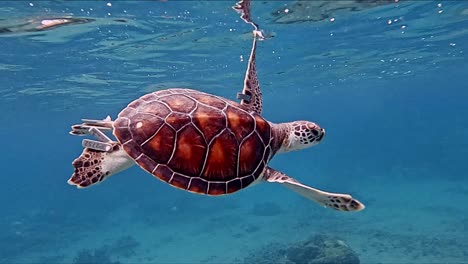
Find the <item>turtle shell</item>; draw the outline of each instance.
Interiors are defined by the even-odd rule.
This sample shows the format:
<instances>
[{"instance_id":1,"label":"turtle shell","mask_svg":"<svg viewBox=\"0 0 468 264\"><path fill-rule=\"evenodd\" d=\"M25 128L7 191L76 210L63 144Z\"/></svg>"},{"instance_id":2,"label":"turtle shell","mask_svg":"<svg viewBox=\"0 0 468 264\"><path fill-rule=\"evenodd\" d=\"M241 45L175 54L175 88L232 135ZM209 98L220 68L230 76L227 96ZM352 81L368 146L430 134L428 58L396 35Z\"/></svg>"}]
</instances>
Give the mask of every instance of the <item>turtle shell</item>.
<instances>
[{"instance_id":1,"label":"turtle shell","mask_svg":"<svg viewBox=\"0 0 468 264\"><path fill-rule=\"evenodd\" d=\"M272 137L270 123L257 114L248 112L238 103L213 95L190 89L168 89L147 94L134 101L121 111L114 125L114 134L130 157L132 157L138 165L151 174L175 187L202 194L217 195L232 193L248 186L261 176L270 157Z\"/></svg>"}]
</instances>

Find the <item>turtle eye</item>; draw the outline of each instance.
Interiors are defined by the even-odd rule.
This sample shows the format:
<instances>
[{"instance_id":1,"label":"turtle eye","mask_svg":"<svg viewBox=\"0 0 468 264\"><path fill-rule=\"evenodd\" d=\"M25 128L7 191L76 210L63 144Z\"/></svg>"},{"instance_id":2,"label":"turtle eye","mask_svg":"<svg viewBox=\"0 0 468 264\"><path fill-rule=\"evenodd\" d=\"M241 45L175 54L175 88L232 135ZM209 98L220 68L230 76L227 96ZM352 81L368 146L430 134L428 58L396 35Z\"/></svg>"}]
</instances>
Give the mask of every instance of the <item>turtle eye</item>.
<instances>
[{"instance_id":1,"label":"turtle eye","mask_svg":"<svg viewBox=\"0 0 468 264\"><path fill-rule=\"evenodd\" d=\"M319 133L316 129L312 129L311 131L314 136L318 136L319 134Z\"/></svg>"}]
</instances>

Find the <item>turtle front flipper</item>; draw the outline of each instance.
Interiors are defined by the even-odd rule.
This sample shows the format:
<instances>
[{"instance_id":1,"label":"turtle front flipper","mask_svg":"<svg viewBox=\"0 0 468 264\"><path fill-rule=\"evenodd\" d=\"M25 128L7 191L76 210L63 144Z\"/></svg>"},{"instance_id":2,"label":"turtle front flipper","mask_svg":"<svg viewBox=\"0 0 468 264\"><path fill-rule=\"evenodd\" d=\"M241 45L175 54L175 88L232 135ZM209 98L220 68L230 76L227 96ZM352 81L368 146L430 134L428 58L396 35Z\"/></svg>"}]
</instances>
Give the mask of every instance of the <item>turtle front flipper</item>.
<instances>
[{"instance_id":1,"label":"turtle front flipper","mask_svg":"<svg viewBox=\"0 0 468 264\"><path fill-rule=\"evenodd\" d=\"M74 185L80 188L88 187L94 184L99 183L108 177L130 167L134 164L134 160L128 156L119 143L113 141L113 148L108 151L101 151L89 148L84 148L82 154L72 162L74 168L74 172L68 182L70 185Z\"/></svg>"},{"instance_id":2,"label":"turtle front flipper","mask_svg":"<svg viewBox=\"0 0 468 264\"><path fill-rule=\"evenodd\" d=\"M240 99L240 104L246 107L249 111L253 111L261 115L262 109L262 95L257 75L256 64L255 60L256 58L256 50L257 40L265 38L263 34L259 29L258 25L252 21L250 13L250 0L241 0L232 8L240 14L241 19L247 23L252 25L254 29L253 33L254 35L252 47L245 75L243 92L237 94L237 98Z\"/></svg>"},{"instance_id":3,"label":"turtle front flipper","mask_svg":"<svg viewBox=\"0 0 468 264\"><path fill-rule=\"evenodd\" d=\"M282 184L286 187L307 198L312 200L320 205L340 211L359 211L364 209L365 207L362 203L355 199L351 196L347 194L331 193L322 191L305 185L292 178L281 172L275 170L271 168L267 168L264 175L264 179L269 182L274 182Z\"/></svg>"}]
</instances>

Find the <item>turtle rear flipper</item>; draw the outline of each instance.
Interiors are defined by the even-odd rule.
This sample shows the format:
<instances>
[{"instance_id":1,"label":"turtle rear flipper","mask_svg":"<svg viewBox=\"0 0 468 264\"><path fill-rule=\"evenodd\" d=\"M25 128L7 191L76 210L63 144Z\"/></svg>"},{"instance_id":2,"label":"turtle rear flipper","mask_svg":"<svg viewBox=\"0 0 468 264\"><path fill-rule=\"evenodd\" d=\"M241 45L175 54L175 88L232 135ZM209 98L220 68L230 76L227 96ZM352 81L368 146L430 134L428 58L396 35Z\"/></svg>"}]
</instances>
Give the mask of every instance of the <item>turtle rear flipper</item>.
<instances>
[{"instance_id":1,"label":"turtle rear flipper","mask_svg":"<svg viewBox=\"0 0 468 264\"><path fill-rule=\"evenodd\" d=\"M104 134L101 130L112 130L113 128L113 122L110 117L111 116L107 116L106 118L102 120L86 119L82 119L83 123L74 125L71 127L72 129L69 133L72 135L76 135L80 136L82 135L93 134L94 136L93 129L96 131L100 130L102 134Z\"/></svg>"},{"instance_id":2,"label":"turtle rear flipper","mask_svg":"<svg viewBox=\"0 0 468 264\"><path fill-rule=\"evenodd\" d=\"M74 185L78 188L84 188L99 183L111 175L115 174L132 166L134 162L125 152L119 144L115 142L116 143L113 149L107 152L89 148L85 148L80 156L73 161L74 172L68 182L70 185Z\"/></svg>"},{"instance_id":3,"label":"turtle rear flipper","mask_svg":"<svg viewBox=\"0 0 468 264\"><path fill-rule=\"evenodd\" d=\"M331 193L322 191L305 185L292 178L281 172L275 170L271 168L267 168L264 177L266 181L279 183L301 195L316 202L321 205L330 208L340 211L359 211L365 208L364 204L355 199L351 196L347 194Z\"/></svg>"}]
</instances>

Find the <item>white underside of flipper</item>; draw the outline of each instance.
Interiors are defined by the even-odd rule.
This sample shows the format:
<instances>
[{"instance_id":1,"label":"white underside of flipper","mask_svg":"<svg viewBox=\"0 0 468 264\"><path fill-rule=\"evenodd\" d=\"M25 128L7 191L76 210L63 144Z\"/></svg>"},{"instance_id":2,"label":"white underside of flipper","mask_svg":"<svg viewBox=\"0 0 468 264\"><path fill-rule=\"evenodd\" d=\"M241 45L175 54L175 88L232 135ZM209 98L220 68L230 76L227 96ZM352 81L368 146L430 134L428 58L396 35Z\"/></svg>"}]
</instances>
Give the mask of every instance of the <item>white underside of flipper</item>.
<instances>
[{"instance_id":1,"label":"white underside of flipper","mask_svg":"<svg viewBox=\"0 0 468 264\"><path fill-rule=\"evenodd\" d=\"M303 184L281 172L275 170L268 167L264 175L264 179L269 182L279 183L286 187L307 198L325 207L334 209L340 211L359 211L364 209L365 207L362 203L355 199L349 194L332 193L319 190Z\"/></svg>"}]
</instances>

